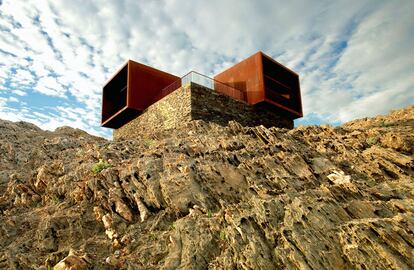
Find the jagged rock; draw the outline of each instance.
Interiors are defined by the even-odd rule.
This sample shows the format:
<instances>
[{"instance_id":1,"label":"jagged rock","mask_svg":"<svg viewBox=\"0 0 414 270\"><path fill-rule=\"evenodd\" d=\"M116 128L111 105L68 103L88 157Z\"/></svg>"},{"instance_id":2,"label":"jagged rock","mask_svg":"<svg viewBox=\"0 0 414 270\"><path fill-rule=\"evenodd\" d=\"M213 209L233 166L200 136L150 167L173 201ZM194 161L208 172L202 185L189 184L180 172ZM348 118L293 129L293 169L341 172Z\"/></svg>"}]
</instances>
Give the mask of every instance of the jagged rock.
<instances>
[{"instance_id":1,"label":"jagged rock","mask_svg":"<svg viewBox=\"0 0 414 270\"><path fill-rule=\"evenodd\" d=\"M87 270L88 268L88 258L85 256L79 256L75 255L75 252L71 249L69 252L68 256L55 265L53 269L56 270Z\"/></svg>"},{"instance_id":2,"label":"jagged rock","mask_svg":"<svg viewBox=\"0 0 414 270\"><path fill-rule=\"evenodd\" d=\"M134 194L134 199L137 205L139 212L140 212L140 216L141 222L144 222L147 218L148 214L148 210L144 204L141 201L137 194Z\"/></svg>"},{"instance_id":3,"label":"jagged rock","mask_svg":"<svg viewBox=\"0 0 414 270\"><path fill-rule=\"evenodd\" d=\"M246 127L231 121L226 127L196 119L174 130L151 130L135 140L108 141L68 127L58 129L54 132L43 131L31 124L0 121L0 269L45 269L55 264L56 269L180 269L414 269L414 221L414 106L383 116L350 122L340 127L322 126L304 126L291 130L276 128ZM70 248L83 253L66 255Z\"/></svg>"},{"instance_id":4,"label":"jagged rock","mask_svg":"<svg viewBox=\"0 0 414 270\"><path fill-rule=\"evenodd\" d=\"M351 182L351 178L349 175L345 175L345 173L344 172L340 170L338 171L334 170L332 173L327 176L329 180L330 180L335 184L347 184Z\"/></svg>"}]
</instances>

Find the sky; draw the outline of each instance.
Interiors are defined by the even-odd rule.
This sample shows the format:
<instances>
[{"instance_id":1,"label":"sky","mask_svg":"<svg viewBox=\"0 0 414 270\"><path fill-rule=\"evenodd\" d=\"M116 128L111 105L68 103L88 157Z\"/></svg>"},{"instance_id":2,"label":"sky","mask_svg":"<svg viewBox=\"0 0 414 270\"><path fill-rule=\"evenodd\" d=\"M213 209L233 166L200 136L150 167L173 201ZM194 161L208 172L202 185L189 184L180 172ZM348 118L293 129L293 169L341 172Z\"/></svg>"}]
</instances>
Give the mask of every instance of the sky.
<instances>
[{"instance_id":1,"label":"sky","mask_svg":"<svg viewBox=\"0 0 414 270\"><path fill-rule=\"evenodd\" d=\"M391 110L414 104L414 1L350 0L320 0L316 1L302 0L265 0L261 1L245 0L181 0L151 1L127 0L123 1L83 0L0 0L0 119L31 122L44 129L51 130L64 125L82 129L99 136L110 138L112 133L110 129L100 127L102 85L128 58L180 76L192 70L211 76L248 57L258 51L262 51L298 73L300 78L304 116L294 124L329 124L336 125L353 119L387 113Z\"/></svg>"}]
</instances>

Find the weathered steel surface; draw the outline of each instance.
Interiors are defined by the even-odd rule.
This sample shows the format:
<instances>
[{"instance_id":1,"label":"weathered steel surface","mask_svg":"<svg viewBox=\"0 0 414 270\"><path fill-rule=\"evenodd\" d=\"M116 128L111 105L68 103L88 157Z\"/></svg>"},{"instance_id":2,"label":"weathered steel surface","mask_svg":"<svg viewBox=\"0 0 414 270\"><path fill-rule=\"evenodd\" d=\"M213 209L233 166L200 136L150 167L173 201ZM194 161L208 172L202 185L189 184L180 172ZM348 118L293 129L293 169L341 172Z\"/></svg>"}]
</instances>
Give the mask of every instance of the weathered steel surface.
<instances>
[{"instance_id":1,"label":"weathered steel surface","mask_svg":"<svg viewBox=\"0 0 414 270\"><path fill-rule=\"evenodd\" d=\"M299 75L287 68L261 52L259 52L240 62L215 76L214 79L221 82L241 90L245 92L244 101L251 105L253 105L261 102L265 102L275 106L277 110L292 118L292 119L302 117L302 107L300 94Z\"/></svg>"},{"instance_id":2,"label":"weathered steel surface","mask_svg":"<svg viewBox=\"0 0 414 270\"><path fill-rule=\"evenodd\" d=\"M114 128L118 128L125 124L153 103L156 98L161 92L163 88L179 80L179 77L133 61L128 60L120 69L103 87L102 106L102 116L101 125L105 127Z\"/></svg>"},{"instance_id":3,"label":"weathered steel surface","mask_svg":"<svg viewBox=\"0 0 414 270\"><path fill-rule=\"evenodd\" d=\"M128 97L127 99L128 107L143 111L145 109L153 103L155 98L160 93L162 89L180 79L180 78L176 76L156 69L133 61L129 61L128 80Z\"/></svg>"},{"instance_id":4,"label":"weathered steel surface","mask_svg":"<svg viewBox=\"0 0 414 270\"><path fill-rule=\"evenodd\" d=\"M249 104L256 104L264 99L263 82L263 78L261 68L261 56L260 52L259 52L233 66L219 74L214 77L214 79L221 82L229 85L235 88L242 90L245 94L243 98Z\"/></svg>"}]
</instances>

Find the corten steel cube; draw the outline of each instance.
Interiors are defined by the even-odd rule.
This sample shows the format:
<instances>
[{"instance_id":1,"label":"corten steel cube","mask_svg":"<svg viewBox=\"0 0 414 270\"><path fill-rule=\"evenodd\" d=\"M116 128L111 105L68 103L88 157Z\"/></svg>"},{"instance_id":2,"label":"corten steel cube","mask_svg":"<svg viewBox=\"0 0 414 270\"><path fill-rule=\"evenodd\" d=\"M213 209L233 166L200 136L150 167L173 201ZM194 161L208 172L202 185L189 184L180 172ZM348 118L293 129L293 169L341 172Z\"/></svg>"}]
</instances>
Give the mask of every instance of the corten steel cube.
<instances>
[{"instance_id":1,"label":"corten steel cube","mask_svg":"<svg viewBox=\"0 0 414 270\"><path fill-rule=\"evenodd\" d=\"M127 123L138 115L149 106L156 101L160 94L162 89L180 79L179 77L133 61L128 60L112 78L107 81L103 88L102 113L101 125L104 127L114 128L118 128Z\"/></svg>"},{"instance_id":2,"label":"corten steel cube","mask_svg":"<svg viewBox=\"0 0 414 270\"><path fill-rule=\"evenodd\" d=\"M274 109L283 115L292 119L303 117L300 90L299 78L298 74L287 68L261 52L259 52L222 72L215 76L214 79L238 89L244 91L244 97L241 99L251 105L259 104L260 103L271 109Z\"/></svg>"}]
</instances>

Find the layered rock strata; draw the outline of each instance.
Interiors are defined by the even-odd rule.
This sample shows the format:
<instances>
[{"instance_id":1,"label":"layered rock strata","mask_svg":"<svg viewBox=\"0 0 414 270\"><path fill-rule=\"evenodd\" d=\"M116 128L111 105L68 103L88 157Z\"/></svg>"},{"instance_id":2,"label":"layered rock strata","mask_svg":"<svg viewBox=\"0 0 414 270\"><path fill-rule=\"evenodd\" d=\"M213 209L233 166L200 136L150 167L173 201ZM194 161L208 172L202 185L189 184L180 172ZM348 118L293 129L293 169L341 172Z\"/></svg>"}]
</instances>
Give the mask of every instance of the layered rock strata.
<instances>
[{"instance_id":1,"label":"layered rock strata","mask_svg":"<svg viewBox=\"0 0 414 270\"><path fill-rule=\"evenodd\" d=\"M62 128L54 132L47 132L27 123L0 122L0 269L49 269L54 266L63 267L72 261L90 269L408 269L414 268L414 157L413 106L376 120L356 121L340 127L320 126L299 127L292 130L263 126L247 127L231 120L226 126L200 120L189 121L178 128L128 140L107 141L70 128Z\"/></svg>"}]
</instances>

